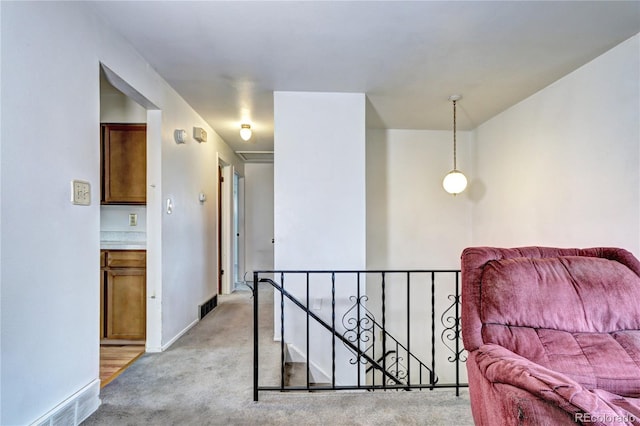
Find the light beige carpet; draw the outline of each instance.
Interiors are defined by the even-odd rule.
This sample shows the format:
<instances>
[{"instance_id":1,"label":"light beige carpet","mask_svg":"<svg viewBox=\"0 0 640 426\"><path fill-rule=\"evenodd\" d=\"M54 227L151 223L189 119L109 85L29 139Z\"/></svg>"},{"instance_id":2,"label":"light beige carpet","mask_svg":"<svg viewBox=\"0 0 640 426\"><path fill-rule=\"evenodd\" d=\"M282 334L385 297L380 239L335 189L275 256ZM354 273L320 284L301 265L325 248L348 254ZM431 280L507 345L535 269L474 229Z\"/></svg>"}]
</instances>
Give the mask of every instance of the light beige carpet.
<instances>
[{"instance_id":1,"label":"light beige carpet","mask_svg":"<svg viewBox=\"0 0 640 426\"><path fill-rule=\"evenodd\" d=\"M252 301L250 292L240 291L228 296L220 296L218 307L166 351L158 354L146 354L115 380L101 390L102 405L84 424L91 425L374 425L473 425L470 409L468 391L463 389L457 398L453 390L369 392L333 392L295 393L261 392L259 401L254 403L252 383L253 365ZM266 306L261 311L261 364L274 364L272 377L261 368L261 383L277 383L279 352L279 345L272 341L273 310ZM271 290L263 288L260 294L260 303L272 304Z\"/></svg>"}]
</instances>

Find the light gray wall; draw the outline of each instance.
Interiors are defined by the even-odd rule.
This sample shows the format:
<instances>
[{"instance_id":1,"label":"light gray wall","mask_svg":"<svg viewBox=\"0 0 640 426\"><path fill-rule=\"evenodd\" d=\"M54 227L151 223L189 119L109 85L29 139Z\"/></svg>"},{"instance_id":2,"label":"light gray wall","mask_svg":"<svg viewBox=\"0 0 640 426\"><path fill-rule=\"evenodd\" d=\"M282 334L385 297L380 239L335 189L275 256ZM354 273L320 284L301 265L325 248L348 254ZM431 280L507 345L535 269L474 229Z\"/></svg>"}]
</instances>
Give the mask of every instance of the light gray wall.
<instances>
[{"instance_id":1,"label":"light gray wall","mask_svg":"<svg viewBox=\"0 0 640 426\"><path fill-rule=\"evenodd\" d=\"M110 84L102 71L100 74L100 121L103 123L146 123L147 119L147 114L146 109L119 91Z\"/></svg>"},{"instance_id":2,"label":"light gray wall","mask_svg":"<svg viewBox=\"0 0 640 426\"><path fill-rule=\"evenodd\" d=\"M452 131L398 130L367 130L367 268L372 269L393 269L458 268L460 251L471 243L471 220L472 204L467 191L454 197L443 190L442 179L453 168ZM457 167L464 172L470 182L474 179L471 155L472 143L471 132L458 131Z\"/></svg>"},{"instance_id":3,"label":"light gray wall","mask_svg":"<svg viewBox=\"0 0 640 426\"><path fill-rule=\"evenodd\" d=\"M366 216L365 193L365 94L312 93L308 92L274 92L275 134L275 230L276 236L275 263L277 269L300 268L321 269L361 268L365 266L365 220Z\"/></svg>"},{"instance_id":4,"label":"light gray wall","mask_svg":"<svg viewBox=\"0 0 640 426\"><path fill-rule=\"evenodd\" d=\"M250 273L257 270L274 270L274 245L271 241L274 237L274 168L272 164L245 164L245 185L244 189L245 199L245 269ZM247 279L252 279L252 274L247 274Z\"/></svg>"},{"instance_id":5,"label":"light gray wall","mask_svg":"<svg viewBox=\"0 0 640 426\"><path fill-rule=\"evenodd\" d=\"M503 246L540 245L572 247L616 246L625 248L640 256L640 88L640 36L636 35L579 69L478 127L476 131L476 175L485 190L473 208L473 244Z\"/></svg>"},{"instance_id":6,"label":"light gray wall","mask_svg":"<svg viewBox=\"0 0 640 426\"><path fill-rule=\"evenodd\" d=\"M275 136L274 190L275 198L275 269L364 269L366 265L366 218L365 95L348 93L274 92ZM287 304L285 308L289 326L285 332L285 340L302 352L305 347L304 315L298 309ZM339 383L353 383L356 371L346 361L350 353L340 344L336 354L336 376ZM348 298L352 293L344 282L335 288L336 318L342 318L351 303ZM310 332L311 352L320 353L319 348L331 347L331 335L312 328ZM331 286L311 297L323 299L316 313L331 321ZM304 276L287 277L287 289L301 300L306 300ZM324 351L314 360L315 366L326 373L331 371L331 354ZM279 304L275 313L276 323L275 330L279 335Z\"/></svg>"},{"instance_id":7,"label":"light gray wall","mask_svg":"<svg viewBox=\"0 0 640 426\"><path fill-rule=\"evenodd\" d=\"M216 202L198 203L198 192L206 192L210 201L217 199L215 171L219 157L243 174L243 164L209 126L165 83L129 44L92 14L86 4L78 2L2 2L2 50L1 207L1 355L1 424L30 424L90 386L98 385L99 329L99 250L100 228L99 195L99 126L100 122L99 79L100 62L104 64L159 110L149 112L150 139L148 208L151 212L149 226L154 226L153 241L148 239L150 295L157 297L147 303L156 328L149 338L157 351L165 347L197 320L197 306L216 289ZM89 206L73 206L70 201L70 183L74 178L91 182L93 203ZM191 140L180 147L173 142L173 130L180 127L189 131L194 126L204 127L211 137L204 145ZM171 196L176 206L172 215L164 213L164 201Z\"/></svg>"}]
</instances>

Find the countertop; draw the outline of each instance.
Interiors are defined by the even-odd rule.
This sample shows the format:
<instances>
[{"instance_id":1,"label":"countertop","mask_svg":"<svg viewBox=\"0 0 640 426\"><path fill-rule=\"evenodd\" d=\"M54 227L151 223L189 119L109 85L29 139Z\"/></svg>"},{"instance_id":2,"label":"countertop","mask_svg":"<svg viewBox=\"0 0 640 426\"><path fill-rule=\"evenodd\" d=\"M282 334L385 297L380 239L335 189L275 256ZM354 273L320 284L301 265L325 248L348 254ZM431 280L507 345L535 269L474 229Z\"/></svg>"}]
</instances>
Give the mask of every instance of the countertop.
<instances>
[{"instance_id":1,"label":"countertop","mask_svg":"<svg viewBox=\"0 0 640 426\"><path fill-rule=\"evenodd\" d=\"M107 250L146 250L146 243L137 243L117 241L101 241L100 249Z\"/></svg>"},{"instance_id":2,"label":"countertop","mask_svg":"<svg viewBox=\"0 0 640 426\"><path fill-rule=\"evenodd\" d=\"M101 236L100 249L118 250L146 250L146 232L130 232L108 231L101 231Z\"/></svg>"}]
</instances>

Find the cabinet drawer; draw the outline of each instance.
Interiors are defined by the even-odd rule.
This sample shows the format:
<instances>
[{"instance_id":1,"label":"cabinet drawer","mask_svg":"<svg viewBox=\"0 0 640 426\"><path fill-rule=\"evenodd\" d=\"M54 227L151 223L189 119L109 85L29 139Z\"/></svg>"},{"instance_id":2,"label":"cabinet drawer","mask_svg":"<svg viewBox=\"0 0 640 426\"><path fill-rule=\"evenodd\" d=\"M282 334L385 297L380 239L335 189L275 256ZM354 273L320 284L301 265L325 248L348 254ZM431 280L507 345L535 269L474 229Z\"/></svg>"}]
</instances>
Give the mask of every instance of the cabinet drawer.
<instances>
[{"instance_id":1,"label":"cabinet drawer","mask_svg":"<svg viewBox=\"0 0 640 426\"><path fill-rule=\"evenodd\" d=\"M100 255L100 267L103 268L106 266L106 256L107 252L103 250L101 250Z\"/></svg>"},{"instance_id":2,"label":"cabinet drawer","mask_svg":"<svg viewBox=\"0 0 640 426\"><path fill-rule=\"evenodd\" d=\"M129 267L142 268L146 268L146 251L142 250L124 250L122 251L108 251L106 258L106 266L112 268L125 268Z\"/></svg>"}]
</instances>

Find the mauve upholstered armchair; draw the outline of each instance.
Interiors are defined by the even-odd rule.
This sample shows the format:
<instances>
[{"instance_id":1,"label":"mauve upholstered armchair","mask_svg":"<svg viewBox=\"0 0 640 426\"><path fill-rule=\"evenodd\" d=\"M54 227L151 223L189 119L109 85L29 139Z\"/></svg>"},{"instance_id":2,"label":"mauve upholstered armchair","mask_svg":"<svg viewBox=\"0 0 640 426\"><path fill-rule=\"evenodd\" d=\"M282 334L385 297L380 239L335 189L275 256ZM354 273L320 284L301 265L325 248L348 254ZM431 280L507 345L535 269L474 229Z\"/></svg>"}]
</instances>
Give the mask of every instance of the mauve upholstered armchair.
<instances>
[{"instance_id":1,"label":"mauve upholstered armchair","mask_svg":"<svg viewBox=\"0 0 640 426\"><path fill-rule=\"evenodd\" d=\"M512 249L474 247L465 249L462 256L462 335L465 349L469 352L467 366L472 412L476 425L491 425L640 424L640 262L628 251L616 248L564 249L544 247L527 247Z\"/></svg>"}]
</instances>

